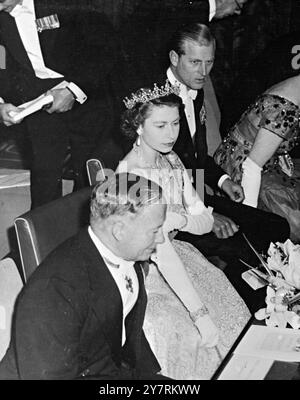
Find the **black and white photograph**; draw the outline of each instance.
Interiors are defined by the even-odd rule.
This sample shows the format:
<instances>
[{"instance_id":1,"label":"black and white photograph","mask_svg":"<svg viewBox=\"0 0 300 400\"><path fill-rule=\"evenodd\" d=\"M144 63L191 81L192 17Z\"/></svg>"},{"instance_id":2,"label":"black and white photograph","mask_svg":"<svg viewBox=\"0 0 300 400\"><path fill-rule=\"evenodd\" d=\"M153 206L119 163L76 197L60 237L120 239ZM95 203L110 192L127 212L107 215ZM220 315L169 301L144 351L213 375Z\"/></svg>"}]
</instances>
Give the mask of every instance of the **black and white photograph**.
<instances>
[{"instance_id":1,"label":"black and white photograph","mask_svg":"<svg viewBox=\"0 0 300 400\"><path fill-rule=\"evenodd\" d=\"M300 381L300 0L0 0L0 381L94 381L92 399L102 395L126 398L137 396L198 395L226 381Z\"/></svg>"}]
</instances>

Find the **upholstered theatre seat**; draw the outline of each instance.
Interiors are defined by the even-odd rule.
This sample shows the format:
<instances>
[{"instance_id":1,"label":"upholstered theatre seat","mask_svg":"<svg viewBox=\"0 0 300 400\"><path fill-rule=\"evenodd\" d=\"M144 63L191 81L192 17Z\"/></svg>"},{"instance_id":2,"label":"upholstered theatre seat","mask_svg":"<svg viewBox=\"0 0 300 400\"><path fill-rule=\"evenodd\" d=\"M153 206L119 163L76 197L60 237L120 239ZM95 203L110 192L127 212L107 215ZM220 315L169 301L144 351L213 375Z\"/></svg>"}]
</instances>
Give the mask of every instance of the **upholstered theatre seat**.
<instances>
[{"instance_id":1,"label":"upholstered theatre seat","mask_svg":"<svg viewBox=\"0 0 300 400\"><path fill-rule=\"evenodd\" d=\"M26 213L15 219L15 226L24 276L26 282L28 278L45 257L61 243L73 235L82 227L89 223L89 201L92 189L90 186L79 191L70 194L53 201Z\"/></svg>"},{"instance_id":2,"label":"upholstered theatre seat","mask_svg":"<svg viewBox=\"0 0 300 400\"><path fill-rule=\"evenodd\" d=\"M86 166L89 183L90 185L94 185L97 183L104 181L106 177L105 175L105 171L103 165L100 160L96 159L90 159L86 161Z\"/></svg>"}]
</instances>

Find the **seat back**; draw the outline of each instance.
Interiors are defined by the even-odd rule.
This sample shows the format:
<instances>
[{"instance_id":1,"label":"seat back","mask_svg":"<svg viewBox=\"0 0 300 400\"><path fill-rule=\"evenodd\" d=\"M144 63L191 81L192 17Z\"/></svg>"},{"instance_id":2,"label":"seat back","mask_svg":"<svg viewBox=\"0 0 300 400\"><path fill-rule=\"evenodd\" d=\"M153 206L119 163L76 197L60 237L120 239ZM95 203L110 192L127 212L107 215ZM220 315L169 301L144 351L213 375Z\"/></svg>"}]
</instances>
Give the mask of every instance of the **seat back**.
<instances>
[{"instance_id":1,"label":"seat back","mask_svg":"<svg viewBox=\"0 0 300 400\"><path fill-rule=\"evenodd\" d=\"M20 276L19 272L13 260L9 258L7 258L0 261L0 361L3 357L8 347L10 341L11 325L14 306L17 297L23 286L22 280Z\"/></svg>"},{"instance_id":2,"label":"seat back","mask_svg":"<svg viewBox=\"0 0 300 400\"><path fill-rule=\"evenodd\" d=\"M105 175L104 168L100 160L96 159L90 159L86 161L86 164L87 172L89 183L90 185L94 185L105 180L106 176Z\"/></svg>"},{"instance_id":3,"label":"seat back","mask_svg":"<svg viewBox=\"0 0 300 400\"><path fill-rule=\"evenodd\" d=\"M92 188L88 187L60 198L28 212L15 219L14 223L16 232L25 282L32 273L45 257L60 244L70 237L77 233L79 229L89 223L89 201Z\"/></svg>"}]
</instances>

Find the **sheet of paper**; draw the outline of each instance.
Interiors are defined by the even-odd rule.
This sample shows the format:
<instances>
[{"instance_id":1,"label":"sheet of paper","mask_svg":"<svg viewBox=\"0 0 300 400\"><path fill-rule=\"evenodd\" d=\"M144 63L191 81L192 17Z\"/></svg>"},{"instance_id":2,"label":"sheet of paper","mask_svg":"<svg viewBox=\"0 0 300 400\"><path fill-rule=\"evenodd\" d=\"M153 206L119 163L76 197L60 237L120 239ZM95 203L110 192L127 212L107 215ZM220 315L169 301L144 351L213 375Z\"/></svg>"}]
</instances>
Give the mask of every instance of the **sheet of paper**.
<instances>
[{"instance_id":1,"label":"sheet of paper","mask_svg":"<svg viewBox=\"0 0 300 400\"><path fill-rule=\"evenodd\" d=\"M252 325L247 332L235 350L234 354L254 356L273 360L290 361L300 362L300 331L287 328L283 329L282 328Z\"/></svg>"},{"instance_id":2,"label":"sheet of paper","mask_svg":"<svg viewBox=\"0 0 300 400\"><path fill-rule=\"evenodd\" d=\"M46 95L46 93L43 93L43 94L36 98L28 102L22 104L17 107L24 109L18 113L15 113L11 112L11 116L13 117L15 122L19 122L18 121L35 112L40 110L43 107L53 102L53 96L50 94ZM62 89L68 86L68 82L67 81L63 81L58 84L59 85L54 86L51 90L56 89Z\"/></svg>"},{"instance_id":3,"label":"sheet of paper","mask_svg":"<svg viewBox=\"0 0 300 400\"><path fill-rule=\"evenodd\" d=\"M13 116L14 121L17 122L25 117L34 113L37 111L41 110L44 106L49 105L53 102L53 96L49 94L47 95L44 94L30 103L27 107L22 109L23 110L17 113Z\"/></svg>"},{"instance_id":4,"label":"sheet of paper","mask_svg":"<svg viewBox=\"0 0 300 400\"><path fill-rule=\"evenodd\" d=\"M44 97L45 94L43 93L42 95L32 100L22 104L17 107L23 108L27 108L28 107L43 97ZM62 89L68 86L68 82L67 81L63 81L58 84L59 85L54 86L51 90L56 89Z\"/></svg>"},{"instance_id":5,"label":"sheet of paper","mask_svg":"<svg viewBox=\"0 0 300 400\"><path fill-rule=\"evenodd\" d=\"M250 287L254 290L256 290L263 287L267 285L267 282L259 278L253 271L249 270L242 273L242 279L247 282Z\"/></svg>"},{"instance_id":6,"label":"sheet of paper","mask_svg":"<svg viewBox=\"0 0 300 400\"><path fill-rule=\"evenodd\" d=\"M273 360L253 356L237 354L233 354L232 358L230 360L220 375L219 374L218 380L263 380L267 374L273 364Z\"/></svg>"}]
</instances>

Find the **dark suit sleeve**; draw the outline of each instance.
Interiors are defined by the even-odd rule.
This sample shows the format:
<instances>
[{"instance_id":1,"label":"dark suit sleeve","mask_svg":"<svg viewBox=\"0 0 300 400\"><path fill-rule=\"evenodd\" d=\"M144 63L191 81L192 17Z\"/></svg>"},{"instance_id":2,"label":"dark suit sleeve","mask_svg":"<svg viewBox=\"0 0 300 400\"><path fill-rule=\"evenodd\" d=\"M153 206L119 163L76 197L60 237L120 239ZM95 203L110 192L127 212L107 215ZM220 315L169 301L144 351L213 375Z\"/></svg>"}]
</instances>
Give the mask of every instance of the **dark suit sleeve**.
<instances>
[{"instance_id":1,"label":"dark suit sleeve","mask_svg":"<svg viewBox=\"0 0 300 400\"><path fill-rule=\"evenodd\" d=\"M51 380L56 379L74 379L80 377L84 354L80 349L80 340L85 317L87 313L83 306L83 302L78 293L63 280L53 279L47 279L28 283L29 287L25 289L18 303L12 335L17 362L19 377L23 379ZM112 360L108 345L99 331L99 341L104 341L101 350L101 354L97 353L97 379L120 379L120 370Z\"/></svg>"},{"instance_id":2,"label":"dark suit sleeve","mask_svg":"<svg viewBox=\"0 0 300 400\"><path fill-rule=\"evenodd\" d=\"M213 189L218 189L218 182L221 177L226 173L221 167L216 164L214 160L211 156L207 156L204 171L205 169L204 179L206 184L212 188Z\"/></svg>"},{"instance_id":3,"label":"dark suit sleeve","mask_svg":"<svg viewBox=\"0 0 300 400\"><path fill-rule=\"evenodd\" d=\"M5 70L4 70L0 68L0 97L2 97L7 103L7 95L9 92L9 81L6 73ZM0 50L1 52L1 48Z\"/></svg>"},{"instance_id":4,"label":"dark suit sleeve","mask_svg":"<svg viewBox=\"0 0 300 400\"><path fill-rule=\"evenodd\" d=\"M1 32L0 33L0 97L2 97L6 102L10 91L10 81L6 67L7 65L7 61L6 50L2 43Z\"/></svg>"}]
</instances>

